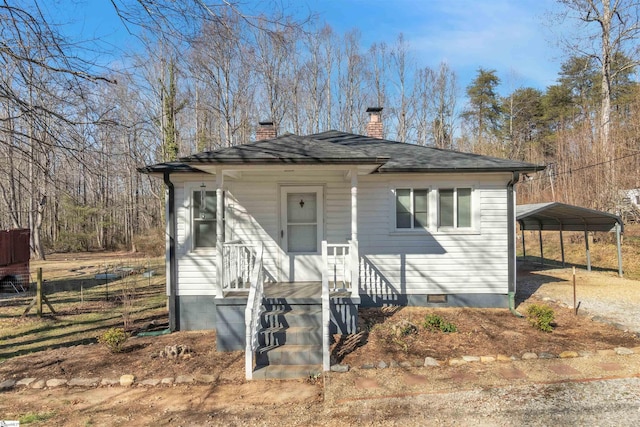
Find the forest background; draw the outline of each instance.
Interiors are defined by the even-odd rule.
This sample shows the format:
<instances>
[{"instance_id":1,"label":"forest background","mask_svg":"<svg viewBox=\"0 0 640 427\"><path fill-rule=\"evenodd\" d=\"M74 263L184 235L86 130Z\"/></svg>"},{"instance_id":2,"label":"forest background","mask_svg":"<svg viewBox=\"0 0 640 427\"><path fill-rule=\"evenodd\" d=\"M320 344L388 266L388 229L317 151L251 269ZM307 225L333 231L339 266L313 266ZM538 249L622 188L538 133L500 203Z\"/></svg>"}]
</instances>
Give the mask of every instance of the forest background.
<instances>
[{"instance_id":1,"label":"forest background","mask_svg":"<svg viewBox=\"0 0 640 427\"><path fill-rule=\"evenodd\" d=\"M639 167L640 87L638 83L640 4L634 0L559 0L548 20L567 29L554 41L566 52L555 83L542 90L525 86L504 87L495 69L479 67L471 83L461 88L456 71L445 61L434 67L418 67L410 44L400 32L393 43L377 42L364 46L358 28L340 33L313 15L290 14L282 2L274 2L268 13L252 14L241 1L111 0L122 25L138 39L141 49L105 66L95 60L102 54L82 41L71 39L60 31L59 23L34 1L4 1L0 3L0 228L30 228L32 258L44 258L47 252L125 249L156 253L164 250L164 189L162 180L138 173L136 168L193 153L252 141L259 120L272 120L280 133L308 134L333 129L364 134L367 107L382 106L386 139L519 160L548 166L544 172L524 177L518 188L518 203L557 201L618 213L625 209L624 190L640 188Z\"/></svg>"}]
</instances>

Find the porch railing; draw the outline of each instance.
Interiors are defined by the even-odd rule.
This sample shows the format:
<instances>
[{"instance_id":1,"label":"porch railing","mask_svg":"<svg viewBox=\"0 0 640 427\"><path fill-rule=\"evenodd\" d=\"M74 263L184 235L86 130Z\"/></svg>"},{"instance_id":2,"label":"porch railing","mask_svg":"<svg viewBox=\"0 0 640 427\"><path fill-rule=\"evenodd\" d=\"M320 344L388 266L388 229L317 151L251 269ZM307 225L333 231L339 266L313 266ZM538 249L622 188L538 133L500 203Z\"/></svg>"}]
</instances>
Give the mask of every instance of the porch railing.
<instances>
[{"instance_id":1,"label":"porch railing","mask_svg":"<svg viewBox=\"0 0 640 427\"><path fill-rule=\"evenodd\" d=\"M261 245L259 253L255 257L251 275L249 294L245 311L245 338L246 342L245 349L245 371L247 380L251 380L253 375L254 354L258 347L258 332L260 328L260 318L264 309L262 303L264 295L263 249Z\"/></svg>"},{"instance_id":2,"label":"porch railing","mask_svg":"<svg viewBox=\"0 0 640 427\"><path fill-rule=\"evenodd\" d=\"M250 275L255 262L256 255L253 251L253 246L242 243L240 240L237 240L223 243L223 278L222 282L223 292L245 291L249 289L250 285Z\"/></svg>"},{"instance_id":3,"label":"porch railing","mask_svg":"<svg viewBox=\"0 0 640 427\"><path fill-rule=\"evenodd\" d=\"M350 240L347 244L329 244L325 241L322 242L322 249L323 263L327 277L328 284L330 291L343 291L350 290L353 297L357 295L358 291L359 271L358 242L354 240Z\"/></svg>"}]
</instances>

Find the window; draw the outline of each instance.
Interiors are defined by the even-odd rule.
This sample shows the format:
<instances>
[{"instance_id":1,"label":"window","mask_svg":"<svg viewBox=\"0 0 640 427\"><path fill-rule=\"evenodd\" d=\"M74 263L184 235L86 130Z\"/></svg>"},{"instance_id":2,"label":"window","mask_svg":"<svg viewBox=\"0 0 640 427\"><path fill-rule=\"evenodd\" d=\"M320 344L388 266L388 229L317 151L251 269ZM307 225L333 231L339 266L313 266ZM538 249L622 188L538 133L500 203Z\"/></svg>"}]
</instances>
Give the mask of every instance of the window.
<instances>
[{"instance_id":1,"label":"window","mask_svg":"<svg viewBox=\"0 0 640 427\"><path fill-rule=\"evenodd\" d=\"M456 188L454 189L441 189L438 191L439 195L439 202L438 221L439 227L464 228L469 228L472 226L471 222L472 210L471 195L472 193L471 188Z\"/></svg>"},{"instance_id":2,"label":"window","mask_svg":"<svg viewBox=\"0 0 640 427\"><path fill-rule=\"evenodd\" d=\"M217 203L215 191L207 191L203 186L201 189L192 191L192 215L193 245L194 249L203 248L212 248L216 247L216 242L217 220L216 215Z\"/></svg>"},{"instance_id":3,"label":"window","mask_svg":"<svg viewBox=\"0 0 640 427\"><path fill-rule=\"evenodd\" d=\"M396 229L407 229L428 228L428 189L395 189L396 211Z\"/></svg>"}]
</instances>

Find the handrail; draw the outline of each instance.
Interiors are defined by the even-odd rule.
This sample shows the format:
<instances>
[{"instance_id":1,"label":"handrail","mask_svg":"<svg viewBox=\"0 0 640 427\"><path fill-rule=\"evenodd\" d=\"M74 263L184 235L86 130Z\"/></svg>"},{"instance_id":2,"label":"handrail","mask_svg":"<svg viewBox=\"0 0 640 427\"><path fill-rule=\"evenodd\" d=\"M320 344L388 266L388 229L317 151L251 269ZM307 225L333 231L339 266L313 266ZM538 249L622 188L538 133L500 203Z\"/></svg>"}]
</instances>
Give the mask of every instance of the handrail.
<instances>
[{"instance_id":1,"label":"handrail","mask_svg":"<svg viewBox=\"0 0 640 427\"><path fill-rule=\"evenodd\" d=\"M253 246L245 244L240 240L236 240L223 243L223 268L222 275L223 277L222 284L224 292L245 291L250 287L250 276L252 267L255 265L255 255L253 251Z\"/></svg>"},{"instance_id":2,"label":"handrail","mask_svg":"<svg viewBox=\"0 0 640 427\"><path fill-rule=\"evenodd\" d=\"M351 287L352 279L351 266L352 262L350 254L351 252L351 244L327 244L323 248L323 262L327 271L327 279L330 285L332 291L345 290Z\"/></svg>"},{"instance_id":3,"label":"handrail","mask_svg":"<svg viewBox=\"0 0 640 427\"><path fill-rule=\"evenodd\" d=\"M322 306L322 358L323 371L330 371L330 310L329 287L329 276L328 253L328 246L327 241L322 241L322 257L323 263L322 276L322 280L321 284L322 288L321 298Z\"/></svg>"},{"instance_id":4,"label":"handrail","mask_svg":"<svg viewBox=\"0 0 640 427\"><path fill-rule=\"evenodd\" d=\"M259 255L255 256L251 276L249 294L245 311L245 371L247 380L251 380L253 372L253 359L255 350L258 348L258 334L260 322L260 317L263 310L262 303L264 295L263 249L261 244Z\"/></svg>"}]
</instances>

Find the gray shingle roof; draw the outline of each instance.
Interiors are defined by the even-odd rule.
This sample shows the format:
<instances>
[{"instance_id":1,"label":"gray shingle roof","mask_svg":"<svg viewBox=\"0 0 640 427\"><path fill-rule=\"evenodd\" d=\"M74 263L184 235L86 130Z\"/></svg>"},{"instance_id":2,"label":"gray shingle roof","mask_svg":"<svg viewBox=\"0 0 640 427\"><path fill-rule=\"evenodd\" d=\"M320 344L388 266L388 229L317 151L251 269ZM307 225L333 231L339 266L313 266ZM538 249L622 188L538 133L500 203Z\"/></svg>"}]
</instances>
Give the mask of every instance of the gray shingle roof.
<instances>
[{"instance_id":1,"label":"gray shingle roof","mask_svg":"<svg viewBox=\"0 0 640 427\"><path fill-rule=\"evenodd\" d=\"M623 228L623 223L620 217L613 214L573 205L569 205L557 202L542 203L521 205L516 206L516 220L520 222L521 229L528 230L551 230L578 231L614 231L617 223Z\"/></svg>"},{"instance_id":2,"label":"gray shingle roof","mask_svg":"<svg viewBox=\"0 0 640 427\"><path fill-rule=\"evenodd\" d=\"M149 173L171 171L176 172L195 171L199 164L336 164L379 164L378 172L450 172L454 171L481 172L506 171L533 172L544 169L544 166L522 162L405 143L381 139L370 138L366 136L336 131L329 131L306 136L288 134L275 138L196 154L182 158L178 162L164 163L140 168L140 172Z\"/></svg>"}]
</instances>

